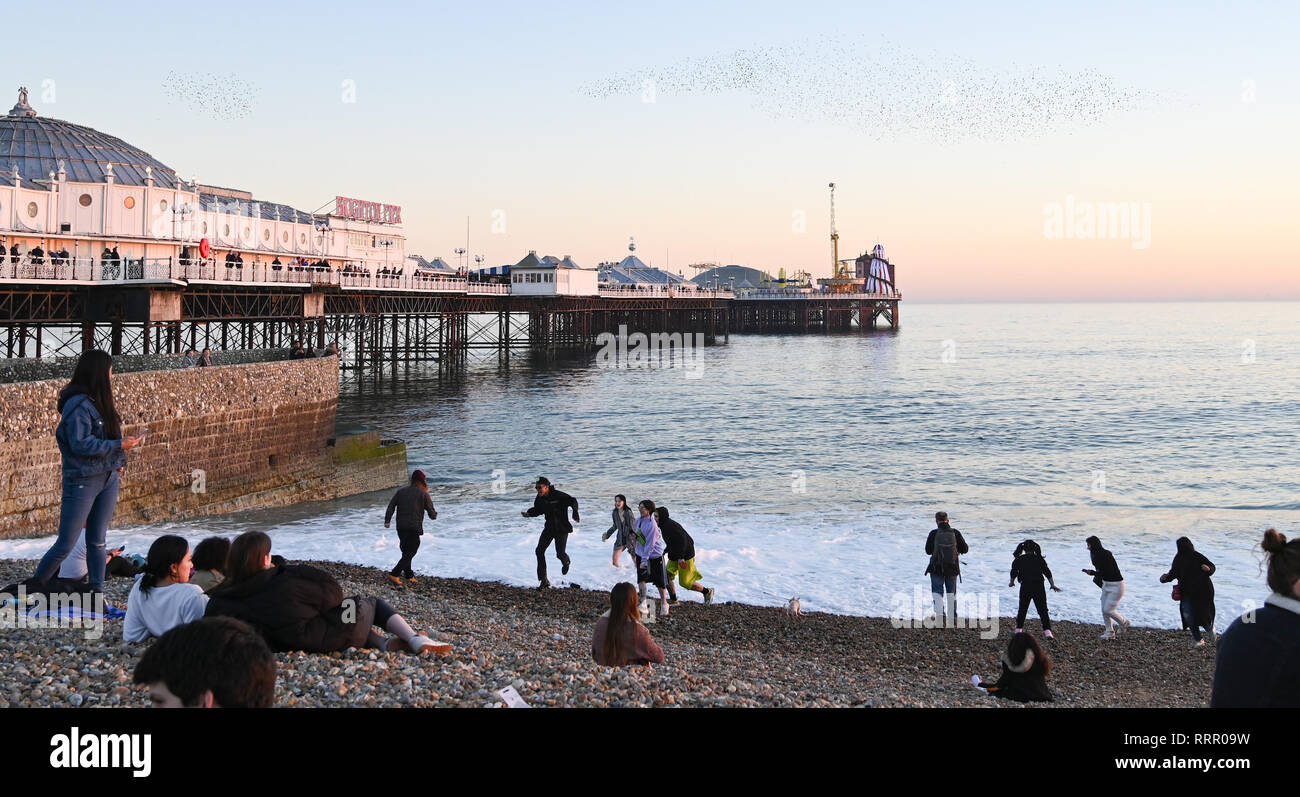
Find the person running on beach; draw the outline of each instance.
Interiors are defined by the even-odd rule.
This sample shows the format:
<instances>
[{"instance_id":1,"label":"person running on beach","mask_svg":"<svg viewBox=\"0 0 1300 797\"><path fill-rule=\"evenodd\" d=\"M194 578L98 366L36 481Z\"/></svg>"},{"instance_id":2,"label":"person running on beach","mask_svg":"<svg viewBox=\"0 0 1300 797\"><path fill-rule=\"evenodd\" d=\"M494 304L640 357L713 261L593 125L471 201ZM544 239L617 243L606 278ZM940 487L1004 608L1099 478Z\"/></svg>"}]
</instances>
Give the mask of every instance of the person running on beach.
<instances>
[{"instance_id":1,"label":"person running on beach","mask_svg":"<svg viewBox=\"0 0 1300 797\"><path fill-rule=\"evenodd\" d=\"M602 536L602 541L608 540L611 535L616 535L613 549L612 562L613 567L619 567L620 553L626 551L631 557L634 543L633 527L634 521L631 509L627 506L625 496L619 493L615 498L614 508L612 512L612 525Z\"/></svg>"},{"instance_id":2,"label":"person running on beach","mask_svg":"<svg viewBox=\"0 0 1300 797\"><path fill-rule=\"evenodd\" d=\"M1216 640L1214 625L1215 613L1213 584L1211 577L1215 571L1215 566L1210 560L1195 550L1189 538L1181 537L1176 542L1177 552L1168 572L1160 577L1160 582L1165 584L1176 579L1180 611L1183 627L1190 630L1196 647L1205 646L1205 641L1201 636L1200 629L1205 627L1210 643Z\"/></svg>"},{"instance_id":3,"label":"person running on beach","mask_svg":"<svg viewBox=\"0 0 1300 797\"><path fill-rule=\"evenodd\" d=\"M946 596L946 622L949 627L956 627L956 588L960 573L959 555L968 553L968 545L959 531L950 526L947 512L939 511L935 516L937 527L930 532L925 545L925 552L931 557L925 573L930 576L932 596L936 618L942 621L945 616L945 592Z\"/></svg>"},{"instance_id":4,"label":"person running on beach","mask_svg":"<svg viewBox=\"0 0 1300 797\"><path fill-rule=\"evenodd\" d=\"M677 578L681 586L689 590L702 593L706 604L712 604L714 589L705 587L698 583L701 576L695 566L695 552L693 540L681 524L671 518L667 506L659 506L654 512L656 521L665 543L665 564L670 605L676 605L678 601L672 579Z\"/></svg>"},{"instance_id":5,"label":"person running on beach","mask_svg":"<svg viewBox=\"0 0 1300 797\"><path fill-rule=\"evenodd\" d=\"M613 586L610 595L611 608L597 620L593 635L592 656L596 663L607 666L646 665L651 663L662 664L666 660L662 648L652 640L648 630L640 621L637 603L637 588L626 581Z\"/></svg>"},{"instance_id":6,"label":"person running on beach","mask_svg":"<svg viewBox=\"0 0 1300 797\"><path fill-rule=\"evenodd\" d=\"M1046 639L1055 639L1052 632L1043 580L1047 579L1052 591L1061 591L1054 582L1053 576L1037 543L1032 540L1026 540L1018 545L1013 555L1009 586L1015 586L1016 579L1020 580L1019 604L1016 620L1016 634L1022 632L1029 604L1032 601L1039 615Z\"/></svg>"},{"instance_id":7,"label":"person running on beach","mask_svg":"<svg viewBox=\"0 0 1300 797\"><path fill-rule=\"evenodd\" d=\"M537 574L540 590L549 587L545 557L546 550L554 541L556 558L562 563L562 575L567 574L570 568L571 560L565 551L568 535L574 531L568 517L568 508L572 508L573 523L580 522L578 501L570 495L555 489L546 477L539 477L535 484L537 494L533 507L520 513L525 517L545 516L545 524L535 551L537 559Z\"/></svg>"},{"instance_id":8,"label":"person running on beach","mask_svg":"<svg viewBox=\"0 0 1300 797\"><path fill-rule=\"evenodd\" d=\"M1272 592L1259 609L1252 609L1229 625L1217 643L1215 670L1210 703L1212 708L1295 708L1300 707L1300 538L1288 540L1286 536L1271 528L1265 532L1261 547L1267 560L1267 583Z\"/></svg>"},{"instance_id":9,"label":"person running on beach","mask_svg":"<svg viewBox=\"0 0 1300 797\"><path fill-rule=\"evenodd\" d=\"M639 503L640 516L635 525L635 535L634 556L638 569L638 590L640 599L645 600L647 582L655 583L659 590L659 614L666 617L670 611L665 592L667 579L665 573L663 557L666 547L654 517L655 505L653 501L647 499Z\"/></svg>"},{"instance_id":10,"label":"person running on beach","mask_svg":"<svg viewBox=\"0 0 1300 797\"><path fill-rule=\"evenodd\" d=\"M404 577L408 583L415 583L412 561L418 550L423 532L423 520L426 513L430 520L437 520L437 513L431 501L425 475L422 470L415 470L411 476L409 485L396 491L390 501L385 514L384 527L389 528L394 512L397 517L397 532L402 556L389 575L390 580L400 586Z\"/></svg>"},{"instance_id":11,"label":"person running on beach","mask_svg":"<svg viewBox=\"0 0 1300 797\"><path fill-rule=\"evenodd\" d=\"M1053 702L1053 695L1045 683L1051 669L1051 660L1030 634L1018 630L1012 637L1005 652L1001 656L1002 674L995 683L983 683L978 675L972 675L971 682L977 688L995 697L1024 702Z\"/></svg>"},{"instance_id":12,"label":"person running on beach","mask_svg":"<svg viewBox=\"0 0 1300 797\"><path fill-rule=\"evenodd\" d=\"M1121 629L1126 630L1131 626L1130 622L1117 612L1117 607L1125 592L1125 585L1114 556L1103 547L1098 537L1090 536L1085 541L1090 553L1091 560L1095 569L1084 568L1082 572L1093 577L1093 582L1102 589L1101 604L1104 626L1101 639L1108 640L1117 638Z\"/></svg>"}]
</instances>

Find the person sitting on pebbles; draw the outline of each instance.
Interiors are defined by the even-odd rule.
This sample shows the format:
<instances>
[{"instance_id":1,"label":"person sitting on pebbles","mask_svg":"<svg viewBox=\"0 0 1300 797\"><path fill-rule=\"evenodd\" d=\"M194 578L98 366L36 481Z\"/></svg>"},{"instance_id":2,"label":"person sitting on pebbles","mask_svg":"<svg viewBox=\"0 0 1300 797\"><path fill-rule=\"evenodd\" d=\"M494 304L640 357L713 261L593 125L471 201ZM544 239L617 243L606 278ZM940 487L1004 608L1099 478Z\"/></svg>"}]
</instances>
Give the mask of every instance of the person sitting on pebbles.
<instances>
[{"instance_id":1,"label":"person sitting on pebbles","mask_svg":"<svg viewBox=\"0 0 1300 797\"><path fill-rule=\"evenodd\" d=\"M263 638L245 623L230 617L213 617L200 619L168 631L146 650L134 669L133 683L149 687L150 706L160 708L265 708L273 706L276 680L276 660Z\"/></svg>"},{"instance_id":2,"label":"person sitting on pebbles","mask_svg":"<svg viewBox=\"0 0 1300 797\"><path fill-rule=\"evenodd\" d=\"M226 577L210 594L206 616L229 616L245 621L260 632L274 651L334 652L354 647L446 655L452 647L418 633L382 598L353 596L345 599L339 583L328 573L310 566L272 562L270 537L260 531L242 533L231 544ZM374 631L377 626L395 635L386 639Z\"/></svg>"},{"instance_id":3,"label":"person sitting on pebbles","mask_svg":"<svg viewBox=\"0 0 1300 797\"><path fill-rule=\"evenodd\" d=\"M150 546L144 571L137 576L129 594L123 629L123 640L128 643L142 642L151 636L160 637L172 628L203 618L208 599L199 586L188 583L193 567L190 549L185 539L175 535L163 535L155 540Z\"/></svg>"},{"instance_id":4,"label":"person sitting on pebbles","mask_svg":"<svg viewBox=\"0 0 1300 797\"><path fill-rule=\"evenodd\" d=\"M1012 635L1007 649L1001 656L1002 674L998 681L991 684L983 682L977 674L971 676L971 682L976 688L996 697L1023 702L1053 702L1053 696L1046 684L1046 679L1051 669L1051 659L1042 649L1032 635L1021 630Z\"/></svg>"},{"instance_id":5,"label":"person sitting on pebbles","mask_svg":"<svg viewBox=\"0 0 1300 797\"><path fill-rule=\"evenodd\" d=\"M640 622L636 587L626 581L612 587L610 594L611 608L597 620L592 640L592 655L596 663L607 666L646 665L651 663L662 664L666 660L662 648L653 641L647 628Z\"/></svg>"}]
</instances>

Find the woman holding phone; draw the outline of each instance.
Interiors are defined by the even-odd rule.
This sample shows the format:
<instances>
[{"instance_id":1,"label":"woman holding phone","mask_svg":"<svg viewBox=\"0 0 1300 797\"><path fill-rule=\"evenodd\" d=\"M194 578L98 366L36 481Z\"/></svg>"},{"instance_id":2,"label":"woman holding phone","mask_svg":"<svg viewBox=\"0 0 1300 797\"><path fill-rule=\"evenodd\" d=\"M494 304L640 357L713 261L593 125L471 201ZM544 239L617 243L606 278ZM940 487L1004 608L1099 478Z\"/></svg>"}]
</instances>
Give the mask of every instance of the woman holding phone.
<instances>
[{"instance_id":1,"label":"woman holding phone","mask_svg":"<svg viewBox=\"0 0 1300 797\"><path fill-rule=\"evenodd\" d=\"M43 584L53 578L76 544L83 527L86 531L86 557L89 592L102 595L105 572L105 536L119 496L119 476L126 466L126 453L137 445L140 437L122 437L120 417L114 405L111 385L112 358L103 350L90 350L81 355L68 385L60 392L57 406L61 419L56 430L56 438L62 457L62 505L57 539L39 563L33 581Z\"/></svg>"}]
</instances>

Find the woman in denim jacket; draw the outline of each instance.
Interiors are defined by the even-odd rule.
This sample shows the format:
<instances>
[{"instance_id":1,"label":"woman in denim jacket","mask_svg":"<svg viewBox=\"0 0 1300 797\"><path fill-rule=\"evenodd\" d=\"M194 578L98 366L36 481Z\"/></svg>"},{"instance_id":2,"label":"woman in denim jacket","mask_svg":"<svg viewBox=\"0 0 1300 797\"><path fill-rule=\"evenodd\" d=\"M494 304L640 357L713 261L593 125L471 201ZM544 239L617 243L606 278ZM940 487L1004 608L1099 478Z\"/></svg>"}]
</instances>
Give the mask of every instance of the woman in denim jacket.
<instances>
[{"instance_id":1,"label":"woman in denim jacket","mask_svg":"<svg viewBox=\"0 0 1300 797\"><path fill-rule=\"evenodd\" d=\"M120 417L114 406L111 387L112 358L103 350L90 350L81 355L70 382L59 394L58 407L62 418L56 430L56 439L62 455L62 496L61 515L57 540L38 565L33 581L44 584L53 577L76 544L82 528L86 528L86 547L89 591L102 594L105 571L105 535L117 502L120 474L126 466L125 452L138 445L139 437L122 438Z\"/></svg>"}]
</instances>

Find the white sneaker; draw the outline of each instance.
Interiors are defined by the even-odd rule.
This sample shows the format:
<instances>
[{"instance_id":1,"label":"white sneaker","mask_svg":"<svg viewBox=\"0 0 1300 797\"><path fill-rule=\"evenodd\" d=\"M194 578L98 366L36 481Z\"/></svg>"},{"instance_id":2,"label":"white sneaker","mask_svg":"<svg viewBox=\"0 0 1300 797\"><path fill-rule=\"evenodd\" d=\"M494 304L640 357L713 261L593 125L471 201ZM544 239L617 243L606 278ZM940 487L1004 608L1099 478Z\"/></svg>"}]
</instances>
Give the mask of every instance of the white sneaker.
<instances>
[{"instance_id":1,"label":"white sneaker","mask_svg":"<svg viewBox=\"0 0 1300 797\"><path fill-rule=\"evenodd\" d=\"M660 600L659 603L659 616L664 617L669 615L669 606L666 600Z\"/></svg>"},{"instance_id":2,"label":"white sneaker","mask_svg":"<svg viewBox=\"0 0 1300 797\"><path fill-rule=\"evenodd\" d=\"M1194 642L1193 648L1200 648L1206 645L1206 639L1201 639Z\"/></svg>"},{"instance_id":3,"label":"white sneaker","mask_svg":"<svg viewBox=\"0 0 1300 797\"><path fill-rule=\"evenodd\" d=\"M981 686L981 678L976 674L971 675L971 682L973 687L987 694L987 690Z\"/></svg>"},{"instance_id":4,"label":"white sneaker","mask_svg":"<svg viewBox=\"0 0 1300 797\"><path fill-rule=\"evenodd\" d=\"M1051 630L1044 630L1044 634L1046 638L1054 640L1056 638Z\"/></svg>"},{"instance_id":5,"label":"white sneaker","mask_svg":"<svg viewBox=\"0 0 1300 797\"><path fill-rule=\"evenodd\" d=\"M1111 640L1116 639L1118 635L1114 631L1107 630L1100 635L1100 640Z\"/></svg>"},{"instance_id":6,"label":"white sneaker","mask_svg":"<svg viewBox=\"0 0 1300 797\"><path fill-rule=\"evenodd\" d=\"M418 655L429 653L440 656L449 654L451 650L451 645L447 643L437 642L426 636L420 634L416 634L406 643L409 649L414 653Z\"/></svg>"}]
</instances>

